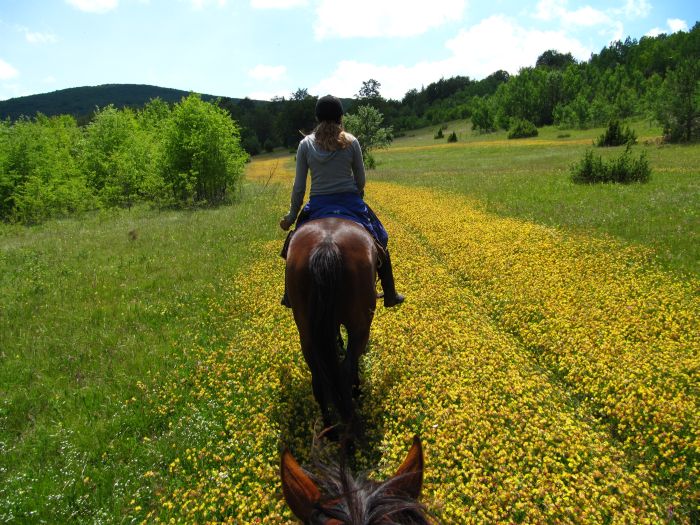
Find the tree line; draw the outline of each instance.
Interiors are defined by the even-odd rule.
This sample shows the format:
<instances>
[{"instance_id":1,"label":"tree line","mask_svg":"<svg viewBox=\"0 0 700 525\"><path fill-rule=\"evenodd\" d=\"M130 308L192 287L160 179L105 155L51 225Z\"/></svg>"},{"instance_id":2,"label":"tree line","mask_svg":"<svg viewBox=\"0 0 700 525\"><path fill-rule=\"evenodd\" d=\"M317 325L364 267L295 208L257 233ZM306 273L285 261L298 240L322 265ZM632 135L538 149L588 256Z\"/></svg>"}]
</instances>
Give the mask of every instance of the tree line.
<instances>
[{"instance_id":1,"label":"tree line","mask_svg":"<svg viewBox=\"0 0 700 525\"><path fill-rule=\"evenodd\" d=\"M223 203L233 196L248 156L241 146L239 127L221 107L192 94L173 105L156 98L139 110L109 106L97 111L89 124L80 127L73 116L63 115L49 117L39 114L33 119L23 118L15 122L0 121L0 221L30 224L95 208L129 207L138 202L148 202L160 207Z\"/></svg>"},{"instance_id":2,"label":"tree line","mask_svg":"<svg viewBox=\"0 0 700 525\"><path fill-rule=\"evenodd\" d=\"M216 204L232 199L248 155L281 147L294 150L303 136L315 127L314 110L317 98L300 88L288 99L278 98L269 102L227 99L206 101L193 93L173 105L156 98L139 109L107 107L97 110L88 121L79 123L71 115L47 116L0 121L0 220L31 223L100 207L129 207L138 201L160 206ZM368 163L372 164L371 148L385 147L391 137L419 127L468 118L479 133L505 129L514 135L536 133L536 127L553 124L564 128L600 126L616 120L643 116L661 123L668 141L688 141L700 139L700 22L691 31L612 43L583 63L555 50L544 51L534 66L521 69L515 76L500 70L479 81L460 75L408 91L401 101L383 98L379 80L365 80L354 98L345 100L347 129L361 137Z\"/></svg>"},{"instance_id":3,"label":"tree line","mask_svg":"<svg viewBox=\"0 0 700 525\"><path fill-rule=\"evenodd\" d=\"M570 53L547 50L537 60L535 66L522 68L515 76L500 70L479 81L462 76L439 80L421 88L408 91L400 101L381 97L379 80L371 79L363 83L354 99L345 102L350 113L360 105L371 105L384 116L384 124L398 134L410 129L470 118L475 131L489 132L528 122L535 126L554 125L564 128L585 128L606 125L610 120L644 116L663 125L665 137L672 141L690 141L700 139L700 22L689 31L613 42L584 62L577 62ZM236 102L224 98L220 103L242 126L242 142L251 155L278 147L294 148L301 138L301 132L308 132L314 127L313 110L316 99L305 89L298 89L289 99L277 98L268 103L257 103L247 99Z\"/></svg>"}]
</instances>

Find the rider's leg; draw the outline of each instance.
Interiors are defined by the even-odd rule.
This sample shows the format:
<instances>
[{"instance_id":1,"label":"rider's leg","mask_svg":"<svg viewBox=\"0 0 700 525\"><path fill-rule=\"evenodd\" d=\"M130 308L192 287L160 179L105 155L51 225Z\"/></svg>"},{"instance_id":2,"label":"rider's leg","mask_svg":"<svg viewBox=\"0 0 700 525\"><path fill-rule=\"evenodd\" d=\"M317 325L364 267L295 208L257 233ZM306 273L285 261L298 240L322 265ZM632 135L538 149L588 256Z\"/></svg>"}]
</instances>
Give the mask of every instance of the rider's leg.
<instances>
[{"instance_id":1,"label":"rider's leg","mask_svg":"<svg viewBox=\"0 0 700 525\"><path fill-rule=\"evenodd\" d=\"M382 255L380 264L377 271L381 282L384 295L384 307L391 307L399 304L403 302L405 298L404 296L396 292L390 256L388 250L384 250Z\"/></svg>"},{"instance_id":2,"label":"rider's leg","mask_svg":"<svg viewBox=\"0 0 700 525\"><path fill-rule=\"evenodd\" d=\"M282 249L280 255L282 258L286 260L287 254L288 249L294 230L288 232L288 234L286 238ZM291 308L291 304L288 297L286 283L286 279L285 277L284 288L284 293L282 298L280 304L288 308Z\"/></svg>"}]
</instances>

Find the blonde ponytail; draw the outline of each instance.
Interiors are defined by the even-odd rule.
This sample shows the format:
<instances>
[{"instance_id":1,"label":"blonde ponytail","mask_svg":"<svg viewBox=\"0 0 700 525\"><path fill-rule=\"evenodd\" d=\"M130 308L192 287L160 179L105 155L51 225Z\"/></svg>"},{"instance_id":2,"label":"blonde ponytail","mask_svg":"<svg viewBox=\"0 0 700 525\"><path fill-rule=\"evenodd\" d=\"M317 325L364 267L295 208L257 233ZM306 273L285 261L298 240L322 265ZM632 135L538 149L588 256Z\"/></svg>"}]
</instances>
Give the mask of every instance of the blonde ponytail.
<instances>
[{"instance_id":1,"label":"blonde ponytail","mask_svg":"<svg viewBox=\"0 0 700 525\"><path fill-rule=\"evenodd\" d=\"M332 121L325 120L320 122L314 131L315 137L315 142L322 148L327 151L335 151L341 149L345 149L350 146L351 140L348 134L344 130L342 123L339 123Z\"/></svg>"}]
</instances>

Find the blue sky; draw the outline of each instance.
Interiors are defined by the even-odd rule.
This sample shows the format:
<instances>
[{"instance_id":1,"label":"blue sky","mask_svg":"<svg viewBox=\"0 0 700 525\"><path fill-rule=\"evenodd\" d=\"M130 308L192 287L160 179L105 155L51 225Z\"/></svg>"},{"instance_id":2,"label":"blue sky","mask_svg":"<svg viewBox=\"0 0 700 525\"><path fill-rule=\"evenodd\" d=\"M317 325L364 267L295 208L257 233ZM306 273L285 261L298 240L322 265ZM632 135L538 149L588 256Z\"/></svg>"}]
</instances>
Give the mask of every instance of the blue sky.
<instances>
[{"instance_id":1,"label":"blue sky","mask_svg":"<svg viewBox=\"0 0 700 525\"><path fill-rule=\"evenodd\" d=\"M149 84L221 96L269 99L274 96L288 96L300 87L315 95L333 94L351 98L368 78L379 80L383 97L401 99L407 90L444 78L462 74L478 80L501 68L515 74L520 67L534 65L536 58L548 48L571 53L581 61L614 40L690 29L700 17L698 0L621 0L604 2L596 0L429 0L0 0L0 100L71 87L112 83Z\"/></svg>"}]
</instances>

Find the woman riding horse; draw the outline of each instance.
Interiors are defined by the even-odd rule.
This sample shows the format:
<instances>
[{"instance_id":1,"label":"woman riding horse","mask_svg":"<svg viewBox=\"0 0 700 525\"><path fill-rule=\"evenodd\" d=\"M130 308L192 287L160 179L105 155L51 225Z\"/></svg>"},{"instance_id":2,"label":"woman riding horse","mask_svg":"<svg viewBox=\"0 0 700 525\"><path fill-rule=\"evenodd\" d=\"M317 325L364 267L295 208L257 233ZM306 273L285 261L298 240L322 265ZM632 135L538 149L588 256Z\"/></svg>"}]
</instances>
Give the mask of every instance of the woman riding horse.
<instances>
[{"instance_id":1,"label":"woman riding horse","mask_svg":"<svg viewBox=\"0 0 700 525\"><path fill-rule=\"evenodd\" d=\"M383 226L372 210L364 203L365 172L360 144L355 137L344 131L342 124L343 109L341 101L335 97L328 95L319 99L316 105L316 117L319 123L314 132L303 139L299 145L296 158L296 174L292 192L290 211L280 220L280 227L286 232L296 220L297 228L311 220L324 217L334 217L351 220L363 225L381 247L378 273L384 294L384 307L392 307L403 302L405 297L396 292L390 258L387 249L388 236ZM310 200L299 214L306 188L307 174L310 168L311 174ZM286 289L281 304L291 308ZM286 258L286 251L290 240L291 232L281 255Z\"/></svg>"}]
</instances>

